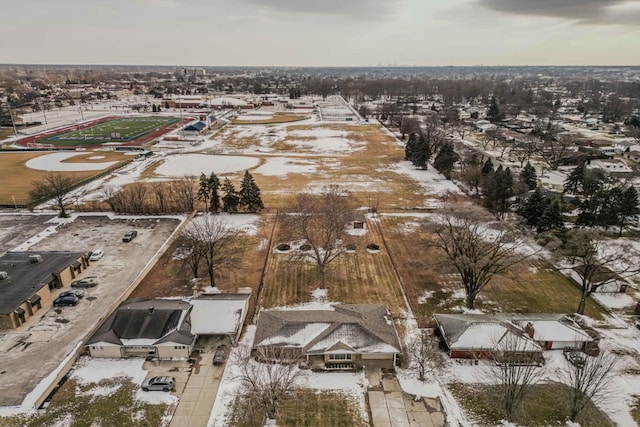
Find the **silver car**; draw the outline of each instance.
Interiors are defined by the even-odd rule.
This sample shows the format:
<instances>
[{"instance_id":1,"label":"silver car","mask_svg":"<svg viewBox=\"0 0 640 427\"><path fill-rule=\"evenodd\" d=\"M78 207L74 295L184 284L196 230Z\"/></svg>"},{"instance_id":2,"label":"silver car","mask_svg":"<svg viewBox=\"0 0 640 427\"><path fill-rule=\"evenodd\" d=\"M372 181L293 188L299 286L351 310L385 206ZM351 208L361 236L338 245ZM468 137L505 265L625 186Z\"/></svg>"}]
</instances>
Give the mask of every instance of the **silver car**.
<instances>
[{"instance_id":1,"label":"silver car","mask_svg":"<svg viewBox=\"0 0 640 427\"><path fill-rule=\"evenodd\" d=\"M141 386L143 391L163 391L168 392L174 389L175 385L175 378L170 376L156 376L144 380Z\"/></svg>"}]
</instances>

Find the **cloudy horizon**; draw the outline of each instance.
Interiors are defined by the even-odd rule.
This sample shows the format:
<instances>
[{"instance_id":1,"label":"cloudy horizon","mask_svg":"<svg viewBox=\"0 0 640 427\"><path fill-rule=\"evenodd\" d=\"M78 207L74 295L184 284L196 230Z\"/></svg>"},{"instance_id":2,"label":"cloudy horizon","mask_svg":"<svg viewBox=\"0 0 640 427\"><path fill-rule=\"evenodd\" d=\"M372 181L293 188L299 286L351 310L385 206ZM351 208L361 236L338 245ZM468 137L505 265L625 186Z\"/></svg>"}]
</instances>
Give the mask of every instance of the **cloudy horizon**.
<instances>
[{"instance_id":1,"label":"cloudy horizon","mask_svg":"<svg viewBox=\"0 0 640 427\"><path fill-rule=\"evenodd\" d=\"M224 66L374 66L380 65L423 66L519 65L639 65L640 54L640 0L452 0L445 2L426 0L328 0L322 2L299 0L237 0L233 3L198 0L100 0L89 2L78 0L24 0L4 6L6 20L0 28L0 63L53 64Z\"/></svg>"}]
</instances>

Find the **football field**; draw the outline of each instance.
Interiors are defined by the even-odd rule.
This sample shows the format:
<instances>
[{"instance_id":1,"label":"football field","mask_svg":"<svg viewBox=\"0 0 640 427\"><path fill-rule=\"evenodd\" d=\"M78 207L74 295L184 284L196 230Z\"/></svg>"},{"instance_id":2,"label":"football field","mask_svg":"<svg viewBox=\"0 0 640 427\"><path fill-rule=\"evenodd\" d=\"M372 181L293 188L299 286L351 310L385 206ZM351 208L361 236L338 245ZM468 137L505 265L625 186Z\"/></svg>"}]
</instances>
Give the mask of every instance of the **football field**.
<instances>
[{"instance_id":1,"label":"football field","mask_svg":"<svg viewBox=\"0 0 640 427\"><path fill-rule=\"evenodd\" d=\"M41 144L50 144L54 146L76 146L99 145L105 143L120 143L133 142L151 132L155 132L179 122L179 118L167 117L138 117L134 118L122 118L110 120L83 128L49 136L38 139L37 142Z\"/></svg>"}]
</instances>

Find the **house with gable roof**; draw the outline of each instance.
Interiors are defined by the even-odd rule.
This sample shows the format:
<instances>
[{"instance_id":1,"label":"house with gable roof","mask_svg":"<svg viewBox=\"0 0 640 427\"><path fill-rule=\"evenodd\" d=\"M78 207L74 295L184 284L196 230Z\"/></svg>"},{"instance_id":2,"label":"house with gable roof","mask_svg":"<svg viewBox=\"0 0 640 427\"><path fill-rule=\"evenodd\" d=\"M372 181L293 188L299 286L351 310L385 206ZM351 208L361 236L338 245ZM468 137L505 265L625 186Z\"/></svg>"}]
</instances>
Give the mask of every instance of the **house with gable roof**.
<instances>
[{"instance_id":1,"label":"house with gable roof","mask_svg":"<svg viewBox=\"0 0 640 427\"><path fill-rule=\"evenodd\" d=\"M195 344L197 336L191 332L191 304L181 300L147 299L143 300L129 300L122 303L103 323L86 344L87 349L92 357L114 358L137 357L146 357L162 359L185 359L189 357Z\"/></svg>"},{"instance_id":2,"label":"house with gable roof","mask_svg":"<svg viewBox=\"0 0 640 427\"><path fill-rule=\"evenodd\" d=\"M333 304L330 310L263 310L258 317L253 347L254 351L274 349L287 351L288 357L300 361L302 365L319 370L358 369L368 365L379 367L393 368L401 352L401 348L396 330L387 307L381 304ZM261 354L270 354L267 350Z\"/></svg>"}]
</instances>

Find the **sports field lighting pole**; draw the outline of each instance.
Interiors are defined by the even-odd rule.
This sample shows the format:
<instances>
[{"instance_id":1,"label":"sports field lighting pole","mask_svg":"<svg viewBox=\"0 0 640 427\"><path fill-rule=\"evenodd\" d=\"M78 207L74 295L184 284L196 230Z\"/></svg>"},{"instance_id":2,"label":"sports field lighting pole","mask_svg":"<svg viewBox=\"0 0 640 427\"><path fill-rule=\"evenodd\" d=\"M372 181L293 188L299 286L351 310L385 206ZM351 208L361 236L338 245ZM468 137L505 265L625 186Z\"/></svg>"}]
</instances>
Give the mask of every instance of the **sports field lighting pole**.
<instances>
[{"instance_id":1,"label":"sports field lighting pole","mask_svg":"<svg viewBox=\"0 0 640 427\"><path fill-rule=\"evenodd\" d=\"M48 124L46 116L45 107L44 103L41 97L39 101L42 109L45 125L47 125Z\"/></svg>"},{"instance_id":2,"label":"sports field lighting pole","mask_svg":"<svg viewBox=\"0 0 640 427\"><path fill-rule=\"evenodd\" d=\"M10 117L12 125L16 139L18 138L17 130L16 127L13 115L9 101L7 96L7 98L5 98L5 102L6 102Z\"/></svg>"}]
</instances>

